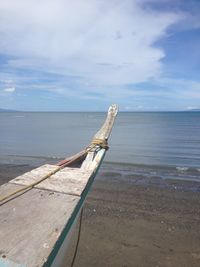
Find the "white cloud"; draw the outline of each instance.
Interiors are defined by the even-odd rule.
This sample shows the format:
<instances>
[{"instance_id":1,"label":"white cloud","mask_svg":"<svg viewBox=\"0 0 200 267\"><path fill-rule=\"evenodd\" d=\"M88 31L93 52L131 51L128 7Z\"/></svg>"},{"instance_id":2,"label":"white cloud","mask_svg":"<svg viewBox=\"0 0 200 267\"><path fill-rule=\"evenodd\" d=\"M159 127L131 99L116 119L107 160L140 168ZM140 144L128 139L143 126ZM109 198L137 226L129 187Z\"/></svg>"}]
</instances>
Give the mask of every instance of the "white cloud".
<instances>
[{"instance_id":1,"label":"white cloud","mask_svg":"<svg viewBox=\"0 0 200 267\"><path fill-rule=\"evenodd\" d=\"M198 109L198 107L196 106L189 106L185 108L188 110Z\"/></svg>"},{"instance_id":2,"label":"white cloud","mask_svg":"<svg viewBox=\"0 0 200 267\"><path fill-rule=\"evenodd\" d=\"M6 92L11 93L15 92L15 87L9 87L11 88L6 88L2 91Z\"/></svg>"},{"instance_id":3,"label":"white cloud","mask_svg":"<svg viewBox=\"0 0 200 267\"><path fill-rule=\"evenodd\" d=\"M127 0L123 1L115 0L83 0L72 1L68 0L45 0L41 1L37 0L9 0L0 2L0 40L0 53L14 57L8 62L8 66L17 69L23 68L47 71L73 77L79 80L80 86L90 80L90 87L95 88L110 86L122 86L126 84L144 82L151 78L159 77L162 72L162 68L161 59L165 56L164 52L153 44L166 34L168 27L179 20L181 16L170 13L162 13L148 9L144 9L137 0Z\"/></svg>"},{"instance_id":4,"label":"white cloud","mask_svg":"<svg viewBox=\"0 0 200 267\"><path fill-rule=\"evenodd\" d=\"M187 80L183 78L182 79L162 78L156 81L157 84L163 87L165 92L160 91L161 95L162 93L177 99L200 99L200 83L199 81Z\"/></svg>"}]
</instances>

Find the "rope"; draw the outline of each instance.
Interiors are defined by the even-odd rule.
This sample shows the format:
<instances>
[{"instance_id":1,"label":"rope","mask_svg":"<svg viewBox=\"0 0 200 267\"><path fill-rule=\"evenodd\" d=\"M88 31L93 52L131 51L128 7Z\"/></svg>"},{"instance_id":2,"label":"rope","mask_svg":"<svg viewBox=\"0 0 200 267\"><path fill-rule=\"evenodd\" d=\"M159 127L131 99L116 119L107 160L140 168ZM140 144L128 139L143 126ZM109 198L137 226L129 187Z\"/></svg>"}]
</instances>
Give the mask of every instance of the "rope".
<instances>
[{"instance_id":1,"label":"rope","mask_svg":"<svg viewBox=\"0 0 200 267\"><path fill-rule=\"evenodd\" d=\"M48 178L54 174L59 171L63 168L72 163L79 158L85 155L98 145L99 146L102 148L106 149L110 148L108 146L107 140L99 139L94 138L89 146L84 150L77 154L69 160L64 161L54 170L49 173L39 180L29 185L25 186L24 187L14 191L15 192L12 192L7 195L0 197L0 202L2 202L15 195L22 192L27 190L27 191L31 189L36 185L40 183ZM0 206L4 204L0 204L0 205Z\"/></svg>"},{"instance_id":2,"label":"rope","mask_svg":"<svg viewBox=\"0 0 200 267\"><path fill-rule=\"evenodd\" d=\"M17 190L16 190L9 194L0 198L0 202L1 202L21 192L32 188L36 185L48 178L52 175L56 173L58 171L64 167L62 166L58 166L57 168L46 175L38 181L34 182L31 184Z\"/></svg>"},{"instance_id":3,"label":"rope","mask_svg":"<svg viewBox=\"0 0 200 267\"><path fill-rule=\"evenodd\" d=\"M65 163L66 164L59 165L57 168L50 172L39 180L30 184L26 186L24 186L24 187L12 192L13 193L9 193L9 194L2 197L0 197L0 202L2 202L11 197L19 193L27 190L28 192L28 189L31 189L36 185L40 183L48 178L65 167L76 160L78 158L76 157L73 158ZM1 203L0 205L2 205ZM83 156L83 153L82 154Z\"/></svg>"},{"instance_id":4,"label":"rope","mask_svg":"<svg viewBox=\"0 0 200 267\"><path fill-rule=\"evenodd\" d=\"M70 267L73 267L74 265L75 260L77 255L79 245L81 233L82 221L83 213L83 209L82 207L80 217L79 228L77 240L75 249L72 261Z\"/></svg>"},{"instance_id":5,"label":"rope","mask_svg":"<svg viewBox=\"0 0 200 267\"><path fill-rule=\"evenodd\" d=\"M107 140L104 139L94 138L91 143L93 145L97 145L104 149L108 150L109 148Z\"/></svg>"}]
</instances>

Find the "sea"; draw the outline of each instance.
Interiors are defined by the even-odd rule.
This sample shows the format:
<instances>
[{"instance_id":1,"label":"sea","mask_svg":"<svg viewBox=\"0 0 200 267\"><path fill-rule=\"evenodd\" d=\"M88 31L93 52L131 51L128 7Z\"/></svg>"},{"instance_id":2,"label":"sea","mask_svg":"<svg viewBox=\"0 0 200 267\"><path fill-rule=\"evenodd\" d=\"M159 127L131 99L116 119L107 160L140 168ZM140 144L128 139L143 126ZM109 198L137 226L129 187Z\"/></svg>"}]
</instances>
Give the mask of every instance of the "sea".
<instances>
[{"instance_id":1,"label":"sea","mask_svg":"<svg viewBox=\"0 0 200 267\"><path fill-rule=\"evenodd\" d=\"M174 179L200 181L200 112L119 112L109 140L109 149L106 155L101 171L105 173L106 179L112 176L119 180L136 181L130 177L137 177L141 178L154 180L159 179L163 180L170 179ZM54 162L78 152L87 146L104 121L107 113L99 112L0 112L0 164L25 164L37 166L47 162Z\"/></svg>"}]
</instances>

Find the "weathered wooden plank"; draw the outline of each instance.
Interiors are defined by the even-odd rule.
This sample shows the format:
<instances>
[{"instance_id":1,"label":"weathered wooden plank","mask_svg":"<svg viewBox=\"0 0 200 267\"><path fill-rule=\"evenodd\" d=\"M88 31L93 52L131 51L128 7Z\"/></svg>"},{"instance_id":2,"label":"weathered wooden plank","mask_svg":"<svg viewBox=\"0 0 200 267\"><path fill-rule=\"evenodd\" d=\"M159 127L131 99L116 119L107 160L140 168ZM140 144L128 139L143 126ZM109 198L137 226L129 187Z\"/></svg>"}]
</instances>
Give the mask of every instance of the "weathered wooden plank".
<instances>
[{"instance_id":1,"label":"weathered wooden plank","mask_svg":"<svg viewBox=\"0 0 200 267\"><path fill-rule=\"evenodd\" d=\"M58 262L62 262L61 250L66 249L65 246L69 238L69 232L86 197L96 173L103 159L106 150L97 143L93 142L93 146L83 163L81 168L65 168L57 172L25 192L20 193L9 201L4 201L0 211L0 255L4 257L0 260L0 267L15 266L41 267L48 258L48 265L59 266ZM0 195L6 195L26 186L40 181L43 178L54 171L59 167L55 165L46 164L14 179L7 184L0 187ZM108 140L117 112L117 106L114 105L110 107L106 121L100 130L93 138L107 141Z\"/></svg>"},{"instance_id":2,"label":"weathered wooden plank","mask_svg":"<svg viewBox=\"0 0 200 267\"><path fill-rule=\"evenodd\" d=\"M80 199L79 197L37 189L34 188L12 201L8 201L5 205L1 206L0 229L0 243L1 255L5 255L6 259L18 263L31 267L42 266L48 257L60 235L70 218L75 207ZM7 191L10 191L10 186L12 190L18 188L18 185L11 184L7 183L1 190L5 190L5 187L8 187Z\"/></svg>"},{"instance_id":3,"label":"weathered wooden plank","mask_svg":"<svg viewBox=\"0 0 200 267\"><path fill-rule=\"evenodd\" d=\"M0 186L0 196L3 196L8 195L16 190L17 190L23 187L23 186L19 184L20 185L10 184L8 187L7 184L4 184Z\"/></svg>"},{"instance_id":4,"label":"weathered wooden plank","mask_svg":"<svg viewBox=\"0 0 200 267\"><path fill-rule=\"evenodd\" d=\"M85 187L92 172L91 170L84 170L80 168L73 168L65 167L56 173L40 183L35 186L35 188L37 188L55 191L56 192L60 192L73 195L81 195ZM51 172L56 166L47 164L24 174L10 181L10 183L14 184L23 185L25 186L37 181L39 181L43 176L49 172Z\"/></svg>"},{"instance_id":5,"label":"weathered wooden plank","mask_svg":"<svg viewBox=\"0 0 200 267\"><path fill-rule=\"evenodd\" d=\"M7 259L3 258L1 258L0 261L0 267L27 267L24 265L15 263Z\"/></svg>"},{"instance_id":6,"label":"weathered wooden plank","mask_svg":"<svg viewBox=\"0 0 200 267\"><path fill-rule=\"evenodd\" d=\"M82 164L81 169L85 171L90 171L94 170L93 171L98 167L101 160L104 156L106 151L105 149L102 149L98 151L98 154L97 152L94 158L94 152L89 152L86 158Z\"/></svg>"},{"instance_id":7,"label":"weathered wooden plank","mask_svg":"<svg viewBox=\"0 0 200 267\"><path fill-rule=\"evenodd\" d=\"M81 168L87 170L93 169L97 167L99 162L100 157L104 156L105 152L105 149L102 149L101 153L96 153L98 154L94 157L96 149L98 149L99 145L98 146L98 141L107 141L111 133L112 129L118 110L118 109L117 105L111 105L108 111L107 117L104 123L100 129L95 135L93 139L92 143L97 140L97 145L88 153L86 158L84 162L83 163Z\"/></svg>"},{"instance_id":8,"label":"weathered wooden plank","mask_svg":"<svg viewBox=\"0 0 200 267\"><path fill-rule=\"evenodd\" d=\"M117 115L118 109L117 105L113 104L115 105L110 106L110 108L109 108L107 117L103 125L99 131L98 131L94 137L95 138L97 139L108 140L109 136L110 136L111 132L115 119L116 115Z\"/></svg>"},{"instance_id":9,"label":"weathered wooden plank","mask_svg":"<svg viewBox=\"0 0 200 267\"><path fill-rule=\"evenodd\" d=\"M79 168L65 168L53 175L48 179L44 180L44 181L37 185L37 188L41 188L49 190L51 190L68 194L81 196L82 193L90 177L92 172L90 171L82 170Z\"/></svg>"},{"instance_id":10,"label":"weathered wooden plank","mask_svg":"<svg viewBox=\"0 0 200 267\"><path fill-rule=\"evenodd\" d=\"M45 164L28 172L9 181L9 183L12 183L24 185L28 185L38 181L52 171L57 170L55 169L59 167L58 166L49 164Z\"/></svg>"}]
</instances>

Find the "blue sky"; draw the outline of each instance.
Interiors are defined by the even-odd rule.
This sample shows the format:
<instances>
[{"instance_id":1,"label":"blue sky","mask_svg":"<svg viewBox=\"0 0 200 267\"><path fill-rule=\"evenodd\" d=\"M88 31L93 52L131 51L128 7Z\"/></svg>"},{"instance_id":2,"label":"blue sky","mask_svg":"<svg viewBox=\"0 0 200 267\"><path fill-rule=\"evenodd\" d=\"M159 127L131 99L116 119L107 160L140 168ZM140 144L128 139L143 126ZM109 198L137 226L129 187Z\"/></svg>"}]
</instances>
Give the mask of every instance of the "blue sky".
<instances>
[{"instance_id":1,"label":"blue sky","mask_svg":"<svg viewBox=\"0 0 200 267\"><path fill-rule=\"evenodd\" d=\"M74 1L64 0L9 0L0 2L0 108L37 111L75 111L84 110L99 111L106 110L111 103L117 103L122 111L135 111L186 110L200 107L200 0L168 0L78 0Z\"/></svg>"}]
</instances>

